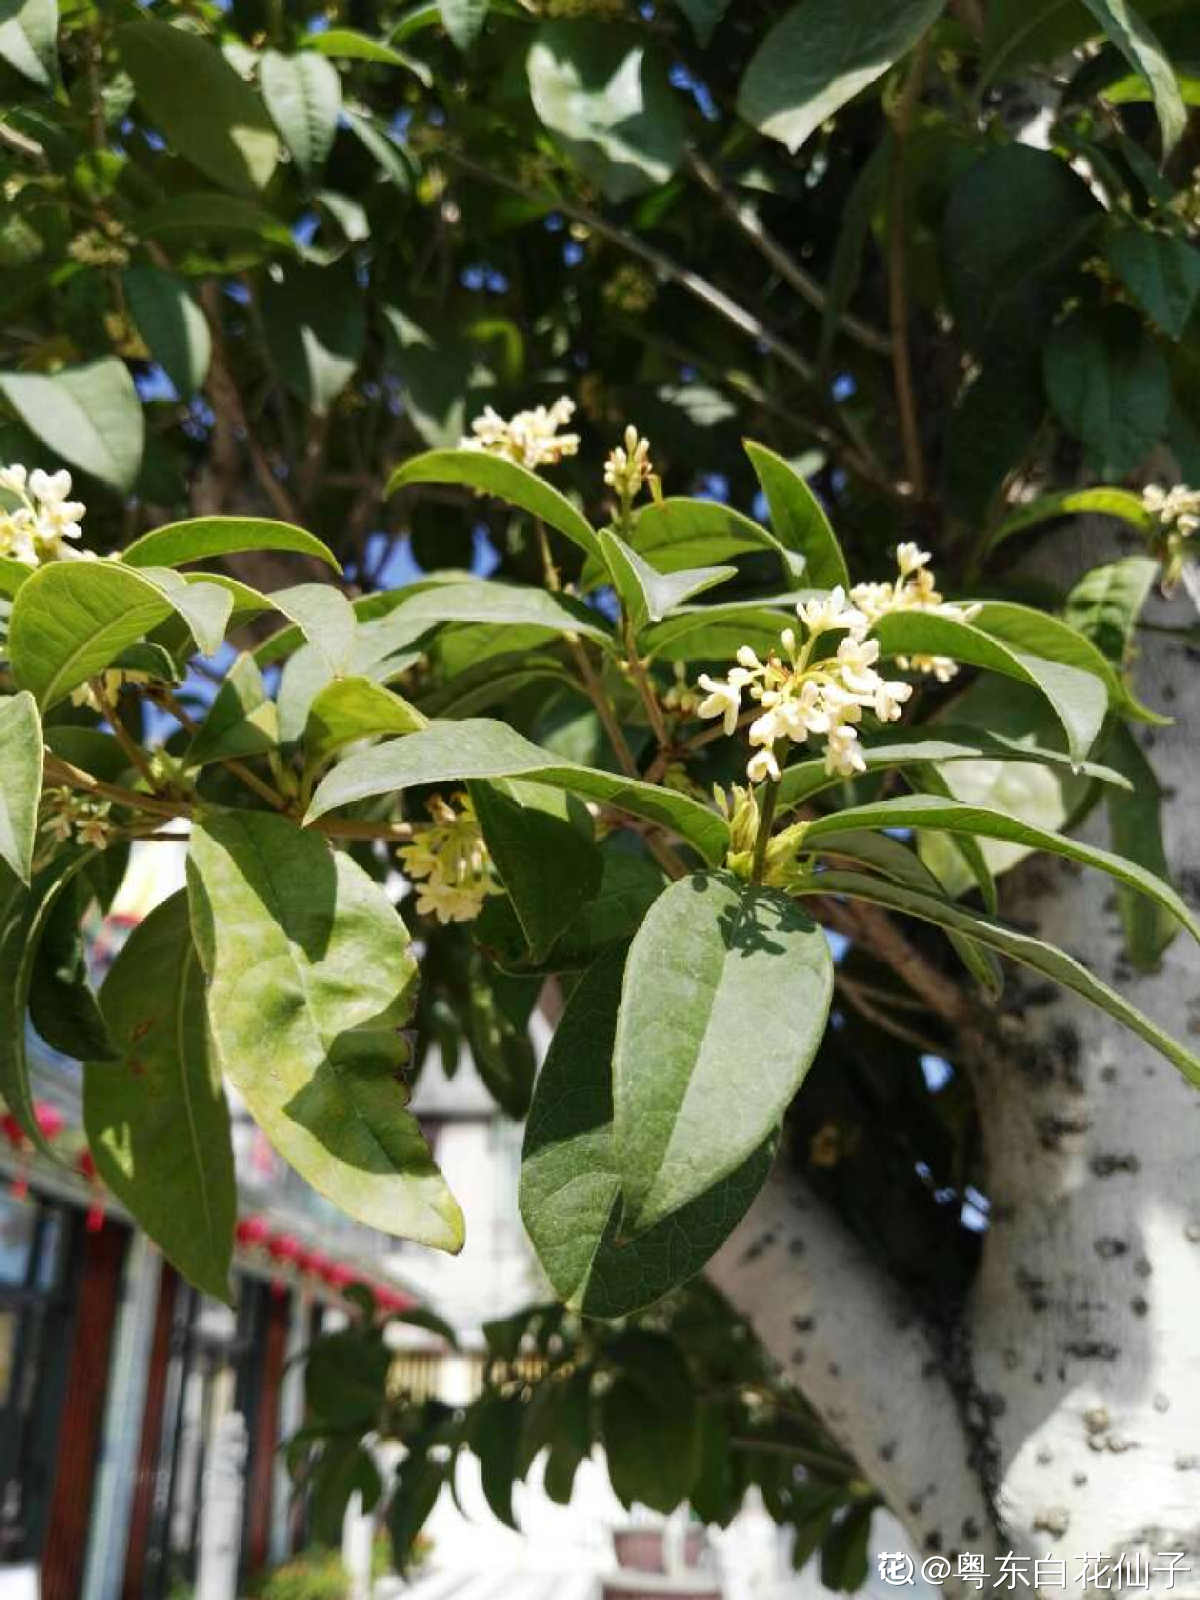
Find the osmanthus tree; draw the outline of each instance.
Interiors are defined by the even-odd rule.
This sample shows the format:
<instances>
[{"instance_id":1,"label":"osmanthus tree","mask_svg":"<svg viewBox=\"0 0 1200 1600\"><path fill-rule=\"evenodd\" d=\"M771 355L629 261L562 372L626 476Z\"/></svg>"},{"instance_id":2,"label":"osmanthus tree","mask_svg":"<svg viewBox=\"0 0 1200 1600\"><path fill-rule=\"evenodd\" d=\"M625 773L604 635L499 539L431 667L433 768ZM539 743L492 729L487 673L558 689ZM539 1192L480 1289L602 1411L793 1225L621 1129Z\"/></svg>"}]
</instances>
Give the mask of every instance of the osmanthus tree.
<instances>
[{"instance_id":1,"label":"osmanthus tree","mask_svg":"<svg viewBox=\"0 0 1200 1600\"><path fill-rule=\"evenodd\" d=\"M521 1206L554 1299L489 1331L494 1361L483 1400L463 1414L389 1395L380 1331L366 1316L309 1362L311 1425L294 1449L328 1525L352 1488L379 1491L360 1439L383 1429L410 1445L391 1504L401 1557L461 1447L478 1452L494 1508L544 1445L555 1495L598 1436L621 1496L725 1520L751 1481L835 1584L859 1580L871 1507L885 1500L923 1551L1051 1554L1195 1552L1195 1238L1195 945L1177 933L1195 889L1195 726L1189 664L1191 565L1199 483L1195 102L1200 46L1195 8L1175 0L800 0L794 7L584 4L79 4L0 7L1 462L0 581L4 601L0 1093L35 1139L21 1019L84 1062L87 1132L106 1182L195 1283L225 1293L234 1200L222 1074L295 1167L359 1218L452 1249L464 1224L405 1106L407 1082L433 1042L450 1068L464 1039L501 1108L528 1121ZM190 886L143 925L95 999L80 978L79 923L119 883L129 841L187 833ZM525 1024L538 1001L562 1017L537 1082ZM422 581L394 588L401 535Z\"/></svg>"}]
</instances>

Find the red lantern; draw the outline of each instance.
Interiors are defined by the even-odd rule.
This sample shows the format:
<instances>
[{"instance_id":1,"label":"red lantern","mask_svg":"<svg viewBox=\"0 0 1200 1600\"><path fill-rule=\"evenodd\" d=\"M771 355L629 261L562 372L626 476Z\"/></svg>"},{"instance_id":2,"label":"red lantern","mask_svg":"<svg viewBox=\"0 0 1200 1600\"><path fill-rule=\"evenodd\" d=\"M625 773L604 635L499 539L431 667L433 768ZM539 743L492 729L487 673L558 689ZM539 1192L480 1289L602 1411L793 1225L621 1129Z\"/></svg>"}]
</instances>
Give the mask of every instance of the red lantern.
<instances>
[{"instance_id":1,"label":"red lantern","mask_svg":"<svg viewBox=\"0 0 1200 1600\"><path fill-rule=\"evenodd\" d=\"M272 1258L282 1263L289 1264L297 1262L302 1252L299 1242L295 1237L289 1234L280 1234L270 1238L267 1244L267 1250Z\"/></svg>"},{"instance_id":2,"label":"red lantern","mask_svg":"<svg viewBox=\"0 0 1200 1600\"><path fill-rule=\"evenodd\" d=\"M55 1139L63 1131L65 1120L61 1112L49 1102L37 1102L34 1107L34 1118L42 1137L48 1141Z\"/></svg>"},{"instance_id":3,"label":"red lantern","mask_svg":"<svg viewBox=\"0 0 1200 1600\"><path fill-rule=\"evenodd\" d=\"M247 1247L261 1246L269 1236L269 1229L265 1220L259 1217L240 1218L235 1227L235 1237L238 1243Z\"/></svg>"}]
</instances>

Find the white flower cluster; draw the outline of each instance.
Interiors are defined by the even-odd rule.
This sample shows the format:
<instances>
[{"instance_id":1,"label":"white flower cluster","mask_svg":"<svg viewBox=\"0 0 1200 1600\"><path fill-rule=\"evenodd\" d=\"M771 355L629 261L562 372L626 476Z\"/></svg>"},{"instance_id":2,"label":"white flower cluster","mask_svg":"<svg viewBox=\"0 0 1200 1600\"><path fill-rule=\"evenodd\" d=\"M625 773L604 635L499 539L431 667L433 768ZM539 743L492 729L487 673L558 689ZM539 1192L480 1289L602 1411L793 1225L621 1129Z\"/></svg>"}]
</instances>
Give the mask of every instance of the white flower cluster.
<instances>
[{"instance_id":1,"label":"white flower cluster","mask_svg":"<svg viewBox=\"0 0 1200 1600\"><path fill-rule=\"evenodd\" d=\"M615 447L608 455L604 470L604 484L616 491L624 506L629 506L653 474L653 466L649 456L649 441L641 437L633 424L625 428L622 445Z\"/></svg>"},{"instance_id":2,"label":"white flower cluster","mask_svg":"<svg viewBox=\"0 0 1200 1600\"><path fill-rule=\"evenodd\" d=\"M55 842L64 843L73 839L80 844L99 849L105 849L113 835L113 825L109 816L111 805L110 801L79 795L65 786L47 789L43 796L44 816L40 830Z\"/></svg>"},{"instance_id":3,"label":"white flower cluster","mask_svg":"<svg viewBox=\"0 0 1200 1600\"><path fill-rule=\"evenodd\" d=\"M478 450L503 457L533 471L544 465L557 465L563 458L577 454L580 442L579 434L559 432L570 422L575 410L575 403L564 395L549 407L541 406L515 414L511 419L505 420L490 405L471 424L472 433L461 439L461 448Z\"/></svg>"},{"instance_id":4,"label":"white flower cluster","mask_svg":"<svg viewBox=\"0 0 1200 1600\"><path fill-rule=\"evenodd\" d=\"M917 610L965 622L972 620L980 608L976 606L963 607L946 601L936 588L934 577L928 566L931 556L911 541L897 545L898 579L894 582L858 584L851 591L851 599L872 626L883 616L896 611ZM910 657L896 657L901 670L913 670L934 676L938 682L945 683L956 675L959 666L951 657L917 654Z\"/></svg>"},{"instance_id":5,"label":"white flower cluster","mask_svg":"<svg viewBox=\"0 0 1200 1600\"><path fill-rule=\"evenodd\" d=\"M455 795L459 810L436 796L428 804L433 823L422 828L412 842L401 846L398 851L404 871L417 888L417 913L434 916L441 923L474 920L488 895L500 892L471 800L463 795Z\"/></svg>"},{"instance_id":6,"label":"white flower cluster","mask_svg":"<svg viewBox=\"0 0 1200 1600\"><path fill-rule=\"evenodd\" d=\"M826 737L825 764L829 773L848 777L865 770L865 760L857 738L863 710L871 710L883 723L898 720L913 688L909 683L884 679L876 668L881 646L867 635L880 617L897 610L921 610L968 621L978 608L950 605L937 591L927 565L931 556L913 544L901 544L897 550L899 577L895 583L857 585L848 596L840 586L823 599L799 603L796 614L806 633L802 645L791 627L781 633L782 652L772 652L764 663L749 645L739 648L736 664L722 681L701 674L699 682L708 694L697 709L702 718L722 717L726 735L733 734L740 718L743 691L763 708L748 728L750 743L756 747L746 769L751 783L781 777L776 746L782 741L805 742L810 734ZM902 669L929 670L944 682L958 667L946 657L899 658ZM814 644L821 635L834 630L845 633L833 655L814 660Z\"/></svg>"},{"instance_id":7,"label":"white flower cluster","mask_svg":"<svg viewBox=\"0 0 1200 1600\"><path fill-rule=\"evenodd\" d=\"M1185 538L1192 536L1200 527L1200 491L1193 490L1184 485L1178 485L1167 490L1157 485L1149 485L1142 492L1142 504L1145 510L1155 517L1165 531L1174 532Z\"/></svg>"},{"instance_id":8,"label":"white flower cluster","mask_svg":"<svg viewBox=\"0 0 1200 1600\"><path fill-rule=\"evenodd\" d=\"M0 489L18 498L20 504L10 511L0 510L0 554L33 567L40 562L84 554L70 549L63 541L79 539L81 533L80 524L86 509L83 503L69 499L72 483L70 474L64 470L49 474L37 468L29 473L23 465L14 464L0 468Z\"/></svg>"}]
</instances>

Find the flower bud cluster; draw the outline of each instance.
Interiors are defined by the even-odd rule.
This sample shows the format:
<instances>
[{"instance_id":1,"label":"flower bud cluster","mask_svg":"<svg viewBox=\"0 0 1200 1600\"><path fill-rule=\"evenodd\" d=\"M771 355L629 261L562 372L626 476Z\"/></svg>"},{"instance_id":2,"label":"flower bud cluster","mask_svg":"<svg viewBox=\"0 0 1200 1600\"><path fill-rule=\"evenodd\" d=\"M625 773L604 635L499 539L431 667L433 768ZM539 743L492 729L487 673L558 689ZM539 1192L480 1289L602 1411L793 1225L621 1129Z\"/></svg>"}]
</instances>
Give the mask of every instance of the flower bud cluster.
<instances>
[{"instance_id":1,"label":"flower bud cluster","mask_svg":"<svg viewBox=\"0 0 1200 1600\"><path fill-rule=\"evenodd\" d=\"M649 441L641 437L634 425L628 425L624 431L623 444L616 447L608 454L604 470L604 484L616 492L624 507L628 507L654 475L649 453Z\"/></svg>"},{"instance_id":2,"label":"flower bud cluster","mask_svg":"<svg viewBox=\"0 0 1200 1600\"><path fill-rule=\"evenodd\" d=\"M963 607L946 601L936 588L934 577L928 566L931 556L914 543L906 542L897 546L898 579L892 582L858 584L850 591L851 599L872 626L883 616L898 611L920 611L945 617L956 621L969 622L978 612L979 606ZM916 653L910 657L896 657L901 670L914 670L934 677L938 682L945 683L956 675L959 666L951 657Z\"/></svg>"},{"instance_id":3,"label":"flower bud cluster","mask_svg":"<svg viewBox=\"0 0 1200 1600\"><path fill-rule=\"evenodd\" d=\"M1191 537L1200 527L1200 491L1193 490L1184 485L1178 485L1166 490L1158 485L1148 485L1142 492L1142 505L1158 522L1165 532L1176 532L1183 538Z\"/></svg>"},{"instance_id":4,"label":"flower bud cluster","mask_svg":"<svg viewBox=\"0 0 1200 1600\"><path fill-rule=\"evenodd\" d=\"M12 510L0 510L0 555L33 566L45 561L79 556L85 553L73 550L64 541L78 540L81 534L80 524L86 509L83 503L69 499L72 483L70 474L63 469L50 475L38 468L29 473L20 463L0 468L0 489L19 501Z\"/></svg>"},{"instance_id":5,"label":"flower bud cluster","mask_svg":"<svg viewBox=\"0 0 1200 1600\"><path fill-rule=\"evenodd\" d=\"M471 800L461 793L453 797L459 809L436 796L428 803L433 822L421 828L412 842L399 847L398 854L404 871L417 889L417 912L432 917L443 923L471 921L478 915L488 894L501 893Z\"/></svg>"},{"instance_id":6,"label":"flower bud cluster","mask_svg":"<svg viewBox=\"0 0 1200 1600\"><path fill-rule=\"evenodd\" d=\"M80 844L104 850L112 837L114 825L110 819L111 802L80 795L66 786L48 788L43 795L43 817L41 832L57 843L66 843L73 839Z\"/></svg>"},{"instance_id":7,"label":"flower bud cluster","mask_svg":"<svg viewBox=\"0 0 1200 1600\"><path fill-rule=\"evenodd\" d=\"M500 456L534 471L544 465L556 465L566 457L577 455L580 442L579 434L559 432L570 422L575 410L575 403L564 395L548 407L540 406L516 414L506 421L490 405L471 424L472 432L461 440L461 448L477 450Z\"/></svg>"}]
</instances>

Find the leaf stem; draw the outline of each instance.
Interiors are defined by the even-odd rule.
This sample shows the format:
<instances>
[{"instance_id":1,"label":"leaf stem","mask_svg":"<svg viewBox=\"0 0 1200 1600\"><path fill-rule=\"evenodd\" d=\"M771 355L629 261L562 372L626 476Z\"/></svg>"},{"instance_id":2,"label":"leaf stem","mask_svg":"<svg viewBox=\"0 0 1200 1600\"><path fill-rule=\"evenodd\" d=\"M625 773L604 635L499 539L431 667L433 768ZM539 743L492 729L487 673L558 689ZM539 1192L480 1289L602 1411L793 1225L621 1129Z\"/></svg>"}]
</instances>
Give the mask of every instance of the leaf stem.
<instances>
[{"instance_id":1,"label":"leaf stem","mask_svg":"<svg viewBox=\"0 0 1200 1600\"><path fill-rule=\"evenodd\" d=\"M758 830L755 841L751 875L751 881L757 884L762 883L766 853L777 807L780 784L778 780L769 780L764 786Z\"/></svg>"}]
</instances>

